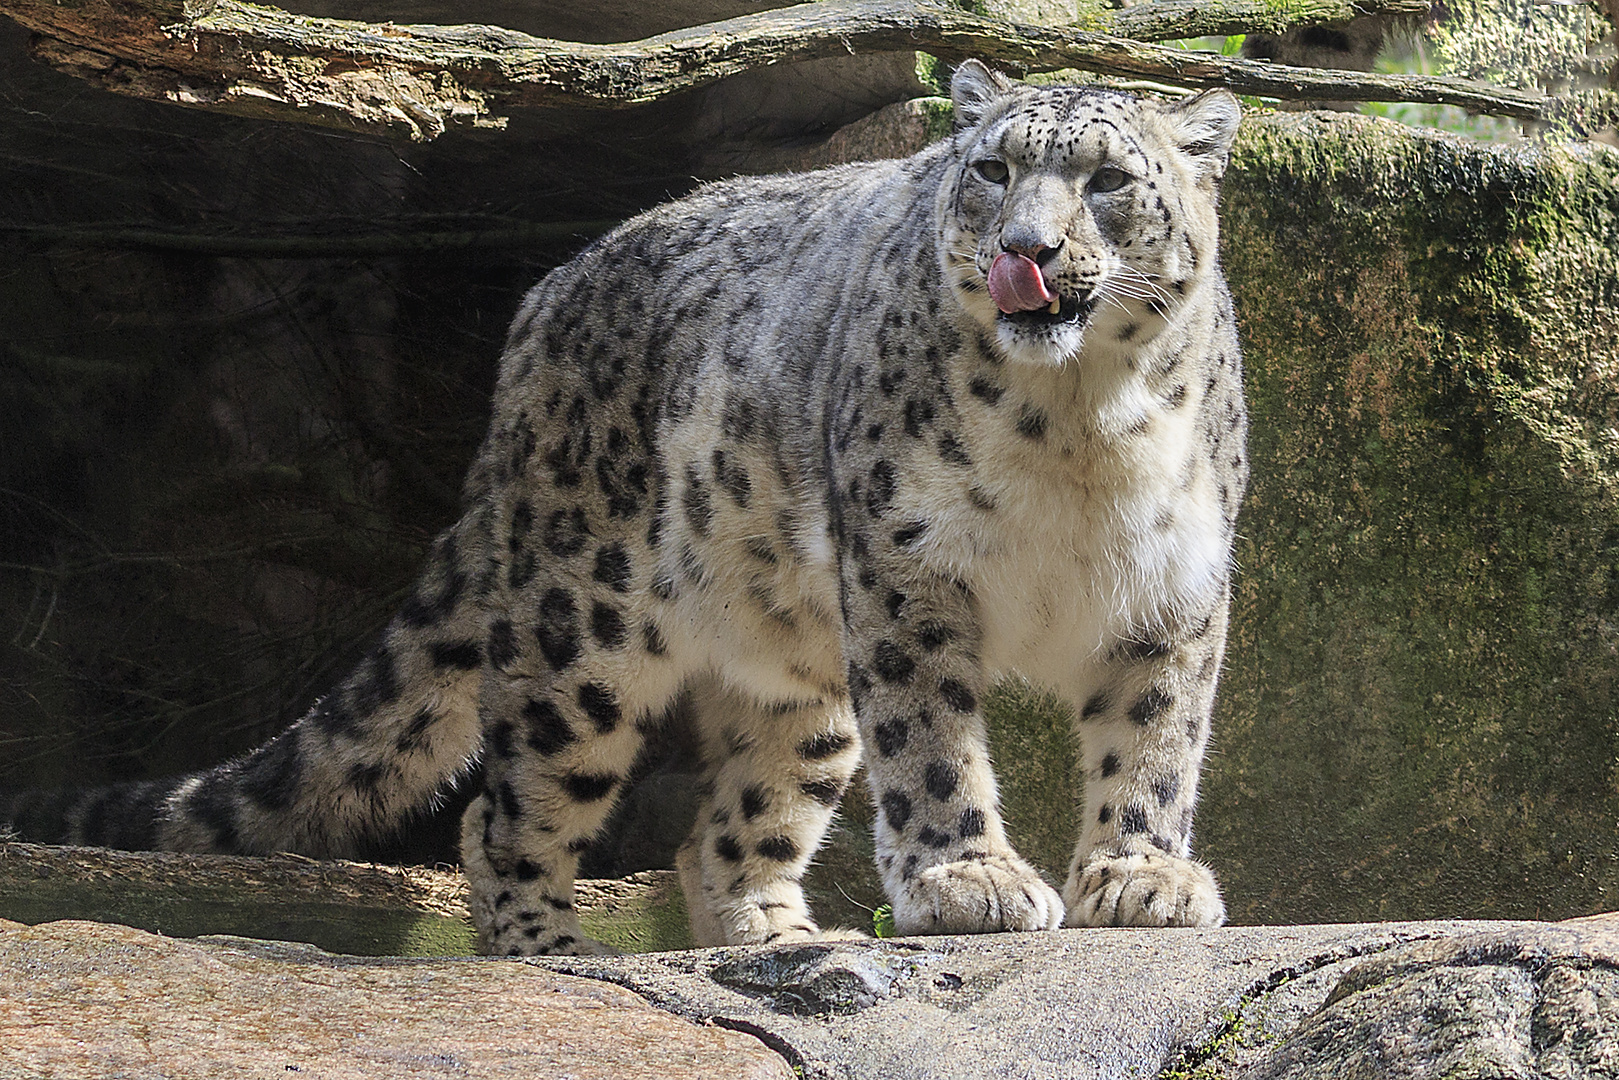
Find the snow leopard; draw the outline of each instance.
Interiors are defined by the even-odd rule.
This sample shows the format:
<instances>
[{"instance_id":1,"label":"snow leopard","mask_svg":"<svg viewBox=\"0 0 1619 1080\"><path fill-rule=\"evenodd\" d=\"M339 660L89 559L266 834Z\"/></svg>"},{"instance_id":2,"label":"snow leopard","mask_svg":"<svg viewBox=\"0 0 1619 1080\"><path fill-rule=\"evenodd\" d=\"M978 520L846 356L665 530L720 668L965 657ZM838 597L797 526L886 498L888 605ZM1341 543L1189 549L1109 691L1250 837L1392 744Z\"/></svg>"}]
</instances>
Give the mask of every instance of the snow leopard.
<instances>
[{"instance_id":1,"label":"snow leopard","mask_svg":"<svg viewBox=\"0 0 1619 1080\"><path fill-rule=\"evenodd\" d=\"M800 882L862 760L874 806L875 854L897 934L975 933L1102 925L1212 927L1225 919L1215 875L1191 856L1193 812L1227 630L1235 523L1247 481L1246 418L1237 327L1218 257L1217 201L1241 109L1222 89L1165 102L1105 88L1022 84L969 61L952 76L955 133L912 157L713 183L628 221L539 282L523 301L504 346L487 435L465 482L463 516L438 538L411 596L354 670L289 728L245 756L188 776L93 791L0 799L21 835L45 841L198 852L346 855L480 764L481 785L462 820L462 859L481 950L496 955L599 953L574 911L573 880L643 747L679 695L689 695L705 760L698 819L676 860L697 944L754 944L822 938ZM985 693L1004 675L1050 689L1071 706L1082 771L1081 830L1060 890L1014 851L1003 825L985 732Z\"/></svg>"}]
</instances>

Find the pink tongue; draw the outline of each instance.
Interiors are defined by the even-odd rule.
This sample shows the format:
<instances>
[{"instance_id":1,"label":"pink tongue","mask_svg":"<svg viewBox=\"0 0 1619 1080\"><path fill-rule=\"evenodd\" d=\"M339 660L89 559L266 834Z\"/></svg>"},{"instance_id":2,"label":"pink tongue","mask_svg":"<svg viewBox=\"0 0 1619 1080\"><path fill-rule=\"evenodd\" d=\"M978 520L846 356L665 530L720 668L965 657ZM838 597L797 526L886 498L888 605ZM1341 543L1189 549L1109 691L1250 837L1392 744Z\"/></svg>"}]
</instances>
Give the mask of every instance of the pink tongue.
<instances>
[{"instance_id":1,"label":"pink tongue","mask_svg":"<svg viewBox=\"0 0 1619 1080\"><path fill-rule=\"evenodd\" d=\"M1047 307L1058 297L1047 288L1038 265L1024 255L1003 251L994 261L988 276L988 289L999 310L1005 313L1036 310Z\"/></svg>"}]
</instances>

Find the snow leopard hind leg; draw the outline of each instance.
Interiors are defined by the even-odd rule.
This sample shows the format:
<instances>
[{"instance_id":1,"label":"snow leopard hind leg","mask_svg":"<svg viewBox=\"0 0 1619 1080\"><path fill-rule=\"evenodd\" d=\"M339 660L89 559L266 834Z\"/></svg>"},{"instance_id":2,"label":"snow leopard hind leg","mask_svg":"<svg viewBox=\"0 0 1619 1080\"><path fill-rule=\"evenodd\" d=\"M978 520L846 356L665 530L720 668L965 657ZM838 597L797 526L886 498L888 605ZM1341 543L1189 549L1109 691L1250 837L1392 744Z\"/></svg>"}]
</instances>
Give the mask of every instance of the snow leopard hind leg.
<instances>
[{"instance_id":1,"label":"snow leopard hind leg","mask_svg":"<svg viewBox=\"0 0 1619 1080\"><path fill-rule=\"evenodd\" d=\"M481 709L484 719L484 790L464 814L462 853L481 950L494 955L595 954L611 950L586 936L574 906L574 882L581 856L601 830L653 726L664 721L677 694L688 687L706 764L696 825L678 860L696 942L705 945L766 943L823 936L803 900L802 877L858 762L860 744L846 698L832 685L818 696L783 697L738 677L727 681L698 662L689 637L665 637L682 616L658 595L670 589L656 556L634 531L597 524L599 534L528 580L524 550L531 520L552 519L549 497L528 486L503 518L517 556L505 565L518 568L518 597L507 595L490 625ZM513 616L534 611L534 623L520 626Z\"/></svg>"},{"instance_id":2,"label":"snow leopard hind leg","mask_svg":"<svg viewBox=\"0 0 1619 1080\"><path fill-rule=\"evenodd\" d=\"M652 725L664 717L677 685L673 680L610 679L611 665L591 665L582 657L575 678L566 681L517 675L515 658L486 682L485 790L465 811L462 850L481 951L495 955L598 954L614 951L584 933L572 900L580 856L604 824ZM765 702L708 674L691 680L693 708L706 764L694 830L676 858L696 945L763 944L825 937L807 906L801 881L859 761L860 744L848 702L840 697ZM498 619L491 636L499 640L505 633Z\"/></svg>"},{"instance_id":3,"label":"snow leopard hind leg","mask_svg":"<svg viewBox=\"0 0 1619 1080\"><path fill-rule=\"evenodd\" d=\"M694 711L700 726L707 771L696 823L677 860L696 945L761 944L849 935L840 931L824 935L805 902L801 881L859 762L860 743L851 710L843 697L764 702L708 678L697 685Z\"/></svg>"}]
</instances>

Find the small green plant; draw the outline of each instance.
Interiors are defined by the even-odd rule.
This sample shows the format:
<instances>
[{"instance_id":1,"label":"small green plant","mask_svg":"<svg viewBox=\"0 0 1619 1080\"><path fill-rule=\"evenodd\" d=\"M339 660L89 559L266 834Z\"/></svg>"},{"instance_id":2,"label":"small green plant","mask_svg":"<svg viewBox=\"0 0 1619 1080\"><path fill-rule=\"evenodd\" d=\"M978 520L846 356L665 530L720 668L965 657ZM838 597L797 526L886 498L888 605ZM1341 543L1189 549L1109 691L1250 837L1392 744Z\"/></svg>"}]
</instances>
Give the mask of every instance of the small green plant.
<instances>
[{"instance_id":1,"label":"small green plant","mask_svg":"<svg viewBox=\"0 0 1619 1080\"><path fill-rule=\"evenodd\" d=\"M1224 1075L1235 1051L1259 1045L1272 1037L1265 1032L1263 1025L1254 1023L1237 1008L1223 1014L1220 1026L1210 1040L1201 1046L1184 1051L1177 1060L1171 1062L1158 1076L1157 1080L1215 1080Z\"/></svg>"},{"instance_id":2,"label":"small green plant","mask_svg":"<svg viewBox=\"0 0 1619 1080\"><path fill-rule=\"evenodd\" d=\"M1223 36L1209 36L1194 38L1170 39L1159 43L1164 46L1189 51L1215 51L1224 56L1236 56L1244 43L1245 34Z\"/></svg>"},{"instance_id":3,"label":"small green plant","mask_svg":"<svg viewBox=\"0 0 1619 1080\"><path fill-rule=\"evenodd\" d=\"M891 905L883 904L874 909L872 913L873 934L879 939L888 938L895 936L895 922Z\"/></svg>"}]
</instances>

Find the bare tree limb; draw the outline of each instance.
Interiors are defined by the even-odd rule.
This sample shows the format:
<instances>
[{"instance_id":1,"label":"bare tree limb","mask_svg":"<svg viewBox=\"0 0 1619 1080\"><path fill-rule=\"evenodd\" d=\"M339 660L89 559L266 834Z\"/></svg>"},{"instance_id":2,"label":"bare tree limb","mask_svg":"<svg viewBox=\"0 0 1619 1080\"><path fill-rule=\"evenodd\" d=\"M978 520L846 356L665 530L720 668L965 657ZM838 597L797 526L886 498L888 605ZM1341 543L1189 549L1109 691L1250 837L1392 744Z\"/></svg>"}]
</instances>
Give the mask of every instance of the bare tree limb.
<instances>
[{"instance_id":1,"label":"bare tree limb","mask_svg":"<svg viewBox=\"0 0 1619 1080\"><path fill-rule=\"evenodd\" d=\"M1432 5L1426 0L1298 0L1284 5L1260 0L1157 0L1124 8L1106 11L1072 24L1074 28L1147 42L1250 33L1280 35L1302 27L1340 23L1365 15L1380 14L1427 15Z\"/></svg>"},{"instance_id":2,"label":"bare tree limb","mask_svg":"<svg viewBox=\"0 0 1619 1080\"><path fill-rule=\"evenodd\" d=\"M234 0L217 0L204 13L182 0L0 0L0 10L40 34L33 54L48 64L125 94L219 111L430 140L451 125L503 127L505 110L562 106L612 108L641 104L769 65L855 53L924 50L953 60L974 56L1031 72L1072 68L1196 88L1222 86L1238 92L1279 98L1426 102L1527 119L1539 116L1545 99L1539 94L1443 78L1315 71L1175 49L1078 29L1014 24L919 0L825 0L665 33L635 42L605 45L561 42L487 26L398 26L310 18Z\"/></svg>"}]
</instances>

